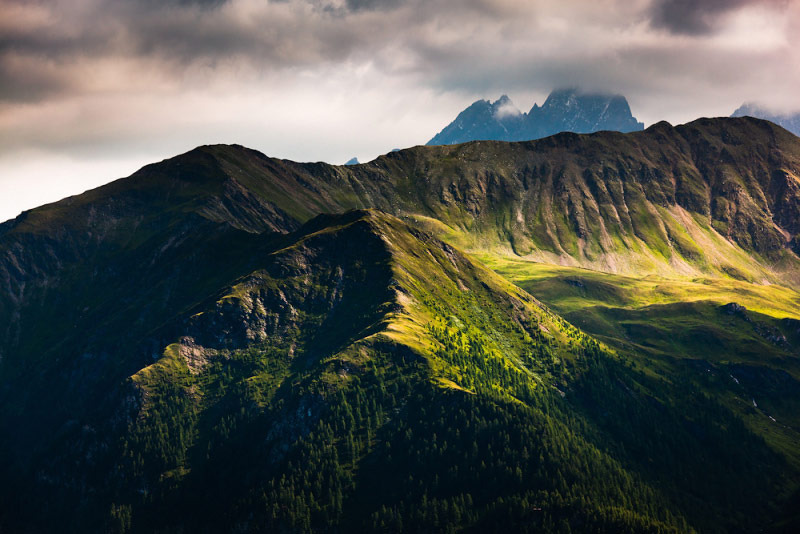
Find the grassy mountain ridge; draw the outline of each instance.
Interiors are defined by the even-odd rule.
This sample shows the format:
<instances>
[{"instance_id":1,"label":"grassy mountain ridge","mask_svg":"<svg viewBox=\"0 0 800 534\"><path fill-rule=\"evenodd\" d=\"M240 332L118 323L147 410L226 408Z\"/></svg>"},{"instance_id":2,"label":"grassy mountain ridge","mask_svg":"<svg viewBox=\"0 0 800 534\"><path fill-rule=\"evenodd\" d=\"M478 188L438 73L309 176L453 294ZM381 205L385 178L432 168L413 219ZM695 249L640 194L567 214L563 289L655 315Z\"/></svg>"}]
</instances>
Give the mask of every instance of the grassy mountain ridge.
<instances>
[{"instance_id":1,"label":"grassy mountain ridge","mask_svg":"<svg viewBox=\"0 0 800 534\"><path fill-rule=\"evenodd\" d=\"M380 530L730 532L793 524L791 504L800 482L798 332L800 301L795 282L800 140L769 123L752 119L713 119L673 128L663 123L637 134L562 135L530 143L474 143L445 147L418 147L347 167L276 160L239 146L210 145L143 169L130 178L27 212L0 227L0 377L0 463L4 481L0 528L15 531L75 531Z\"/></svg>"},{"instance_id":2,"label":"grassy mountain ridge","mask_svg":"<svg viewBox=\"0 0 800 534\"><path fill-rule=\"evenodd\" d=\"M579 265L605 271L636 274L651 272L664 274L725 273L756 280L767 274L762 266L780 263L786 253L796 261L785 249L792 239L797 202L797 138L770 124L756 121L737 123L709 120L673 128L661 123L644 132L625 135L606 133L583 136L563 134L540 141L520 144L480 143L462 145L434 157L451 165L421 166L420 197L440 200L415 211L471 233L490 234L484 242L466 243L478 247L505 242L518 254L551 263Z\"/></svg>"},{"instance_id":3,"label":"grassy mountain ridge","mask_svg":"<svg viewBox=\"0 0 800 534\"><path fill-rule=\"evenodd\" d=\"M293 233L266 244L245 270L176 317L164 336L157 360L137 370L93 411L78 412L32 451L31 474L16 495L4 495L9 529L45 529L55 517L68 530L154 531L315 530L527 530L616 532L745 531L776 510L795 470L726 408L686 386L650 377L540 305L535 299L431 235L375 210L317 217ZM729 491L702 482L710 474ZM626 424L636 424L637 433L624 432Z\"/></svg>"},{"instance_id":4,"label":"grassy mountain ridge","mask_svg":"<svg viewBox=\"0 0 800 534\"><path fill-rule=\"evenodd\" d=\"M662 122L642 132L627 134L604 132L589 135L561 134L537 141L517 143L478 142L442 147L418 147L388 154L366 164L350 166L290 163L237 146L209 146L146 168L127 180L23 214L15 232L71 223L58 215L65 208L75 218L74 204L100 206L117 196L116 189L150 191L169 200L175 180L188 190L195 187L203 201L182 206L214 221L225 221L249 230L259 230L262 218L271 230L288 231L319 213L374 207L393 214L433 218L442 224L462 248L492 250L556 264L581 266L619 274L720 275L755 281L767 280L795 284L798 270L796 245L800 218L800 140L772 123L750 118L731 119L702 119L676 128ZM93 224L89 213L80 224ZM113 203L105 205L113 212L118 207Z\"/></svg>"},{"instance_id":5,"label":"grassy mountain ridge","mask_svg":"<svg viewBox=\"0 0 800 534\"><path fill-rule=\"evenodd\" d=\"M359 200L386 209L383 198L390 198L392 212L429 216L465 234L463 243L470 248L508 245L515 253L554 263L564 263L623 273L724 274L756 280L771 278L773 268L781 278L793 280L797 261L791 250L797 232L799 151L797 137L767 122L746 119L734 123L723 119L707 119L674 128L662 123L640 133L626 135L608 132L585 136L562 134L531 143L470 143L453 147L417 148L389 154L351 170L359 184L372 184Z\"/></svg>"}]
</instances>

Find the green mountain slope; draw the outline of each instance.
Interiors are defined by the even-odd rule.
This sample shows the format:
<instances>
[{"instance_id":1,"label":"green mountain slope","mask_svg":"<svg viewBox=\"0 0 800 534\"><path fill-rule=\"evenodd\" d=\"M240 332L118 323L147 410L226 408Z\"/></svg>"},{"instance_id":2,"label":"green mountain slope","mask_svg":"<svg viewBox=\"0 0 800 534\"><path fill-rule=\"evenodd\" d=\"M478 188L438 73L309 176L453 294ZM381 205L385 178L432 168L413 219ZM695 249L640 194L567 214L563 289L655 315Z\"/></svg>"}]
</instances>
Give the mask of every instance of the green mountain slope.
<instances>
[{"instance_id":1,"label":"green mountain slope","mask_svg":"<svg viewBox=\"0 0 800 534\"><path fill-rule=\"evenodd\" d=\"M204 146L101 188L30 211L0 226L0 474L3 484L0 531L83 531L374 530L748 532L767 527L792 531L800 481L797 420L800 395L797 230L800 211L800 140L770 123L749 118L704 120L673 128L663 123L636 134L561 135L529 143L477 143L396 151L367 164L343 167L276 160L239 146Z\"/></svg>"},{"instance_id":2,"label":"green mountain slope","mask_svg":"<svg viewBox=\"0 0 800 534\"><path fill-rule=\"evenodd\" d=\"M252 270L213 292L163 327L159 359L133 372L94 407L84 407L17 459L18 472L6 473L6 480L22 482L5 488L3 517L8 528L128 531L329 530L531 530L620 532L718 531L747 530L773 518L798 471L720 403L685 384L647 375L541 306L536 300L435 238L377 211L319 217L254 255Z\"/></svg>"},{"instance_id":3,"label":"green mountain slope","mask_svg":"<svg viewBox=\"0 0 800 534\"><path fill-rule=\"evenodd\" d=\"M639 278L618 276L582 269L552 266L486 256L485 260L502 275L538 297L584 331L635 359L639 368L658 376L683 375L699 389L713 394L741 417L755 431L763 435L771 445L781 450L796 464L800 464L800 453L796 446L800 437L800 365L800 294L785 287L756 285L734 280L708 279L681 280L652 277Z\"/></svg>"},{"instance_id":4,"label":"green mountain slope","mask_svg":"<svg viewBox=\"0 0 800 534\"><path fill-rule=\"evenodd\" d=\"M780 279L794 284L797 274L796 239L800 208L800 139L770 123L751 119L711 119L673 128L663 122L643 132L628 135L606 132L585 136L565 134L529 143L478 142L450 147L424 147L391 153L368 164L343 169L316 164L294 166L291 171L274 171L274 176L289 176L292 184L283 186L284 191L300 191L304 199L310 182L313 197L320 198L314 209L332 211L347 207L376 207L393 213L430 217L448 225L443 229L465 248L494 250L557 264L578 265L621 274L715 274L757 281ZM238 171L250 176L254 189L262 182L242 158L229 161L231 175ZM301 203L274 196L280 206ZM288 210L300 219L308 215L299 210Z\"/></svg>"}]
</instances>

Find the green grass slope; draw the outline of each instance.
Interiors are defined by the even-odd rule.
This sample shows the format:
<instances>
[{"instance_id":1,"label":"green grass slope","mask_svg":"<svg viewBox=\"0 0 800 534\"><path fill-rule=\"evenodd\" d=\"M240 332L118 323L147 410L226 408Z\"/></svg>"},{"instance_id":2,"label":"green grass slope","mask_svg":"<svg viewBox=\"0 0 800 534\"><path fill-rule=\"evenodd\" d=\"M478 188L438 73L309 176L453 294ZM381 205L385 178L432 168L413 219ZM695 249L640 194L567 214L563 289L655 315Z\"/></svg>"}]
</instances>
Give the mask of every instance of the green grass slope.
<instances>
[{"instance_id":1,"label":"green grass slope","mask_svg":"<svg viewBox=\"0 0 800 534\"><path fill-rule=\"evenodd\" d=\"M105 378L114 388L91 386L100 401L73 414L15 462L3 461L5 486L0 524L9 530L132 531L439 531L746 532L777 519L796 482L797 468L717 398L674 376L662 377L635 368L637 360L618 354L577 330L532 297L429 234L379 211L361 211L315 218L294 233L262 245L244 271L159 327L157 360L132 371L127 379ZM13 451L0 449L5 461Z\"/></svg>"},{"instance_id":2,"label":"green grass slope","mask_svg":"<svg viewBox=\"0 0 800 534\"><path fill-rule=\"evenodd\" d=\"M639 368L655 376L678 376L722 401L775 447L783 451L795 465L800 465L800 453L796 446L800 437L800 358L800 294L791 289L777 285L763 285L719 278L685 279L624 277L582 269L552 266L484 255L484 260L499 273L536 296L586 332L635 359Z\"/></svg>"}]
</instances>

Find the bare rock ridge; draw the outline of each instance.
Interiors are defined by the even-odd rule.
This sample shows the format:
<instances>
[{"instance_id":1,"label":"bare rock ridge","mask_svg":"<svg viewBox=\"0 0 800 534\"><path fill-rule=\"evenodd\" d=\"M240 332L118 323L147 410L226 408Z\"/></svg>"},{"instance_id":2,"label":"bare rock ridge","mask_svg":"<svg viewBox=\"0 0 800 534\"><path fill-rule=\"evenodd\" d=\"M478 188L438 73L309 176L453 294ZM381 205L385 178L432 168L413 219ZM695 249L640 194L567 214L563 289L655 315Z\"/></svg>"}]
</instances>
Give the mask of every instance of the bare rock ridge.
<instances>
[{"instance_id":1,"label":"bare rock ridge","mask_svg":"<svg viewBox=\"0 0 800 534\"><path fill-rule=\"evenodd\" d=\"M621 95L583 93L575 89L560 89L552 92L541 107L536 103L528 113L521 113L506 95L494 102L479 100L460 113L457 118L429 141L427 145L447 145L479 140L523 141L542 138L562 132L589 133L604 130L625 132L640 131L645 127L633 117L627 100Z\"/></svg>"}]
</instances>

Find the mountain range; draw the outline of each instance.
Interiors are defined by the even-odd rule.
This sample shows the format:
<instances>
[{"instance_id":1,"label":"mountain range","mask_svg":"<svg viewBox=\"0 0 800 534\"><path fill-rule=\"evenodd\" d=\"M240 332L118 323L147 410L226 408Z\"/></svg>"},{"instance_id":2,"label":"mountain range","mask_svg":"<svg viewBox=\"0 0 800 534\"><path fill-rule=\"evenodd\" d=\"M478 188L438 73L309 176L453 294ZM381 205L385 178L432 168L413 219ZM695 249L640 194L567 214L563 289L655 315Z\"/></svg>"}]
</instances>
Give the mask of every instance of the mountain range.
<instances>
[{"instance_id":1,"label":"mountain range","mask_svg":"<svg viewBox=\"0 0 800 534\"><path fill-rule=\"evenodd\" d=\"M800 135L800 113L777 113L771 112L765 108L754 103L745 103L734 111L731 117L738 117L749 116L771 121L781 126L796 135Z\"/></svg>"},{"instance_id":2,"label":"mountain range","mask_svg":"<svg viewBox=\"0 0 800 534\"><path fill-rule=\"evenodd\" d=\"M751 118L720 118L673 126L663 122L637 132L566 133L526 142L484 141L395 151L363 164L340 166L279 160L237 145L202 146L97 189L22 213L0 226L0 473L0 532L464 531L469 532L794 532L800 521L800 139L773 123Z\"/></svg>"},{"instance_id":3,"label":"mountain range","mask_svg":"<svg viewBox=\"0 0 800 534\"><path fill-rule=\"evenodd\" d=\"M447 145L479 140L521 141L539 139L562 132L589 133L605 130L625 132L641 131L645 126L633 117L627 101L624 96L595 93L585 93L576 89L559 89L552 92L541 107L535 104L528 113L521 113L506 95L494 102L479 100L460 113L457 118L429 141L427 145Z\"/></svg>"}]
</instances>

